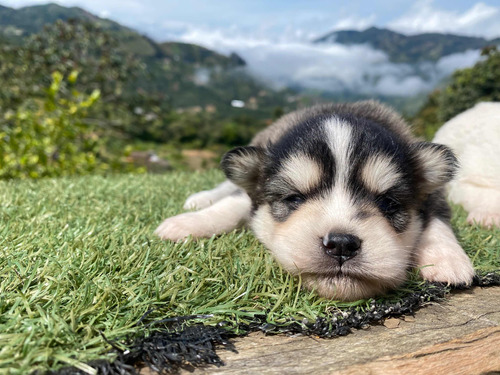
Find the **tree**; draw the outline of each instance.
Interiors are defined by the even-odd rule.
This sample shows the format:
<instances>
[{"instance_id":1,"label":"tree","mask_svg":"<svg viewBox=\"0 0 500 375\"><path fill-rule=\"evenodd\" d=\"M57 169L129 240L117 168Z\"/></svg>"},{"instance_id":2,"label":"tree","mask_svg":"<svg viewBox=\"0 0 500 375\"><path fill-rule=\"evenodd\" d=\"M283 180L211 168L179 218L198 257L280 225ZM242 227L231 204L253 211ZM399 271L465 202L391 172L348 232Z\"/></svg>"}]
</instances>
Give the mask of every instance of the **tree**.
<instances>
[{"instance_id":1,"label":"tree","mask_svg":"<svg viewBox=\"0 0 500 375\"><path fill-rule=\"evenodd\" d=\"M100 91L102 96L102 103L110 103L119 101L126 85L139 71L141 67L141 63L130 54L121 49L118 40L95 24L78 20L73 20L68 22L58 21L54 24L47 25L42 32L30 36L22 46L14 46L3 44L0 68L0 80L10 89L2 91L0 99L4 108L12 108L23 102L26 97L43 96L43 88L50 84L51 73L56 71L66 76L75 71L79 73L79 78L74 88L81 92L89 93L96 89ZM60 93L64 96L71 96L71 91L67 89L66 83L62 82Z\"/></svg>"},{"instance_id":2,"label":"tree","mask_svg":"<svg viewBox=\"0 0 500 375\"><path fill-rule=\"evenodd\" d=\"M472 67L457 71L453 74L451 83L441 92L439 99L439 106L438 115L440 120L444 122L482 101L500 101L500 51L495 47L488 47L482 50L482 56L487 58L477 63Z\"/></svg>"},{"instance_id":3,"label":"tree","mask_svg":"<svg viewBox=\"0 0 500 375\"><path fill-rule=\"evenodd\" d=\"M52 82L46 91L43 100L36 98L29 98L14 111L7 112L4 121L0 123L0 178L34 178L58 176L74 174L83 174L100 170L108 170L113 166L103 161L102 154L102 144L99 137L84 121L88 111L98 100L101 93L96 89L89 95L84 95L74 90L71 100L61 97L60 92L64 82L62 73L54 72L52 76ZM76 78L76 72L69 75L68 81L75 83Z\"/></svg>"},{"instance_id":4,"label":"tree","mask_svg":"<svg viewBox=\"0 0 500 375\"><path fill-rule=\"evenodd\" d=\"M484 48L481 55L485 58L478 62L472 67L456 71L452 76L450 82L444 89L434 91L429 95L425 104L412 120L414 124L417 135L423 136L427 139L432 139L435 133L443 123L462 112L472 107L477 103L483 101L500 101L500 53L495 46Z\"/></svg>"}]
</instances>

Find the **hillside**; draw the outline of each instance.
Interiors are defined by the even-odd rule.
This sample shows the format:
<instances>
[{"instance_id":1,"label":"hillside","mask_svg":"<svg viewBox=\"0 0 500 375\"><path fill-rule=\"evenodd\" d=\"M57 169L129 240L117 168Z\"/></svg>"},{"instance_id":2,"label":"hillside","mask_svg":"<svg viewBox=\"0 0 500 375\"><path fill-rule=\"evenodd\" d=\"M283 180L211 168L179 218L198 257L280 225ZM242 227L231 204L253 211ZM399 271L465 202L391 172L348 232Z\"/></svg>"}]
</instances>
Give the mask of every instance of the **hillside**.
<instances>
[{"instance_id":1,"label":"hillside","mask_svg":"<svg viewBox=\"0 0 500 375\"><path fill-rule=\"evenodd\" d=\"M44 25L51 24L58 20L66 20L77 19L92 22L108 32L120 42L120 48L141 59L145 65L145 73L134 83L133 90L160 92L173 107L193 111L208 109L229 116L250 113L260 118L268 117L276 106L286 106L285 96L270 89L250 76L242 69L247 63L235 53L226 56L203 47L191 44L174 42L157 43L150 38L116 22L96 16L79 7L65 7L55 4L48 4L18 8L0 7L0 42L22 45L29 36L41 31ZM234 109L229 104L234 98L250 103L243 109Z\"/></svg>"},{"instance_id":2,"label":"hillside","mask_svg":"<svg viewBox=\"0 0 500 375\"><path fill-rule=\"evenodd\" d=\"M99 24L103 28L111 30L120 30L127 29L112 21L103 19L77 7L66 8L56 4L48 4L46 5L41 5L25 7L17 9L1 6L0 9L0 31L6 38L12 42L19 42L26 36L40 31L45 24L53 23L58 20L66 20L76 18L94 22Z\"/></svg>"},{"instance_id":3,"label":"hillside","mask_svg":"<svg viewBox=\"0 0 500 375\"><path fill-rule=\"evenodd\" d=\"M198 46L182 43L165 43L160 45L149 38L129 28L108 19L101 18L79 7L65 7L55 4L24 7L17 9L0 6L0 32L5 39L13 43L22 43L23 37L40 32L44 25L53 23L59 20L66 21L72 19L76 19L88 21L98 25L103 29L109 32L120 40L124 49L141 57L173 58L179 56L181 61L189 63L207 63L227 65L238 65L234 59L230 59L215 52Z\"/></svg>"},{"instance_id":4,"label":"hillside","mask_svg":"<svg viewBox=\"0 0 500 375\"><path fill-rule=\"evenodd\" d=\"M429 33L414 35L406 35L386 29L372 27L362 31L347 30L343 31L336 31L314 40L314 43L338 43L346 45L363 44L369 44L374 48L385 52L389 57L392 62L401 63L415 63L425 61L436 61L443 57L451 54L463 52L473 49L480 49L488 45L500 43L500 38L492 40L488 40L484 38L463 36L449 34Z\"/></svg>"}]
</instances>

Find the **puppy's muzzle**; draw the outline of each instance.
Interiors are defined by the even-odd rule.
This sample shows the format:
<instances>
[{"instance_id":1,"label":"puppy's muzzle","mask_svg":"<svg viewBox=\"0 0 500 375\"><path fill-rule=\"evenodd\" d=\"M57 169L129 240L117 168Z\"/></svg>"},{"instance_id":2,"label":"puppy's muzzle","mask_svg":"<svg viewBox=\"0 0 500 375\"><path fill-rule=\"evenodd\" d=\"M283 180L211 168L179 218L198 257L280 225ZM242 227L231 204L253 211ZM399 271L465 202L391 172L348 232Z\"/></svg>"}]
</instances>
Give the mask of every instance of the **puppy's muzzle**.
<instances>
[{"instance_id":1,"label":"puppy's muzzle","mask_svg":"<svg viewBox=\"0 0 500 375\"><path fill-rule=\"evenodd\" d=\"M356 236L350 234L334 233L328 233L325 237L324 235L322 242L323 248L326 254L331 257L338 261L339 265L354 257L359 253L361 246L361 240Z\"/></svg>"}]
</instances>

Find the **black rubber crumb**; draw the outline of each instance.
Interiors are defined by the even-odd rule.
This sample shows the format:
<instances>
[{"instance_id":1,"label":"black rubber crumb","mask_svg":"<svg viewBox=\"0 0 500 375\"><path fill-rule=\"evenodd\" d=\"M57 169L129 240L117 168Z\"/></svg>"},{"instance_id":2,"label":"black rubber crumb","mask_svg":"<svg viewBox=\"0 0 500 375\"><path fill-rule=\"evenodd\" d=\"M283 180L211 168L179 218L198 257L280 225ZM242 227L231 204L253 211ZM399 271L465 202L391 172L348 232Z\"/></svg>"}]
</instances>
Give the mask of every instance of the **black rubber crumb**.
<instances>
[{"instance_id":1,"label":"black rubber crumb","mask_svg":"<svg viewBox=\"0 0 500 375\"><path fill-rule=\"evenodd\" d=\"M353 309L334 312L326 316L317 318L315 322L291 320L281 325L268 324L266 314L256 316L254 322L236 327L223 323L213 326L189 323L195 319L199 320L202 316L191 316L170 318L142 325L149 312L138 321L138 327L144 328L132 337L128 337L121 341L130 349L123 351L113 342L106 339L116 354L116 359L112 362L100 360L87 363L103 375L136 375L140 367L147 367L160 374L169 374L176 373L182 368L189 370L199 366L213 365L220 366L224 364L216 352L221 348L237 352L230 339L237 336L234 332L237 327L241 335L256 331L261 331L267 334L276 334L280 333L314 335L323 338L330 338L347 335L354 329L362 328L386 318L412 314L426 303L443 299L452 289L448 286L437 283L426 283L421 291L408 294L394 302L386 302L374 301L364 310ZM486 287L491 286L500 286L500 271L475 276L472 286ZM87 374L72 366L48 373L54 375ZM453 289L466 289L471 286L461 286ZM155 330L150 330L150 326L155 326Z\"/></svg>"}]
</instances>

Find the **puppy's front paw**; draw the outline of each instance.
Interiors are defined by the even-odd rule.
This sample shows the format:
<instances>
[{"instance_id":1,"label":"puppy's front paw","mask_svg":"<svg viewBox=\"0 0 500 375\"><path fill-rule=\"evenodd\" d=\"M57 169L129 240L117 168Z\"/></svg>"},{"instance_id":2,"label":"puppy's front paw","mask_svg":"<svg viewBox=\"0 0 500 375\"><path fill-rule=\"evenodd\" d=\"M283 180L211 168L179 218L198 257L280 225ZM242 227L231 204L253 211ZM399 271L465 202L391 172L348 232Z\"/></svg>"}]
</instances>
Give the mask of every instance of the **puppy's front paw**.
<instances>
[{"instance_id":1,"label":"puppy's front paw","mask_svg":"<svg viewBox=\"0 0 500 375\"><path fill-rule=\"evenodd\" d=\"M458 242L450 226L439 219L433 219L423 234L420 245L417 252L416 263L420 270L421 276L426 280L436 282L440 282L455 285L471 284L475 273L471 262L469 258Z\"/></svg>"},{"instance_id":2,"label":"puppy's front paw","mask_svg":"<svg viewBox=\"0 0 500 375\"><path fill-rule=\"evenodd\" d=\"M492 213L477 211L472 211L468 214L467 221L470 224L474 224L476 223L486 227L496 226L500 227L500 213Z\"/></svg>"},{"instance_id":3,"label":"puppy's front paw","mask_svg":"<svg viewBox=\"0 0 500 375\"><path fill-rule=\"evenodd\" d=\"M186 210L197 210L205 208L210 206L215 203L214 194L209 191L202 191L191 195L188 197L183 207Z\"/></svg>"},{"instance_id":4,"label":"puppy's front paw","mask_svg":"<svg viewBox=\"0 0 500 375\"><path fill-rule=\"evenodd\" d=\"M203 231L203 227L207 225L198 217L197 213L186 213L165 219L154 233L164 240L179 241L191 235L194 237L199 237L206 236L206 231Z\"/></svg>"},{"instance_id":5,"label":"puppy's front paw","mask_svg":"<svg viewBox=\"0 0 500 375\"><path fill-rule=\"evenodd\" d=\"M455 248L426 249L427 251L421 257L419 261L420 272L422 277L426 280L434 282L440 282L453 285L471 285L475 273L471 262L461 247L457 244Z\"/></svg>"}]
</instances>

